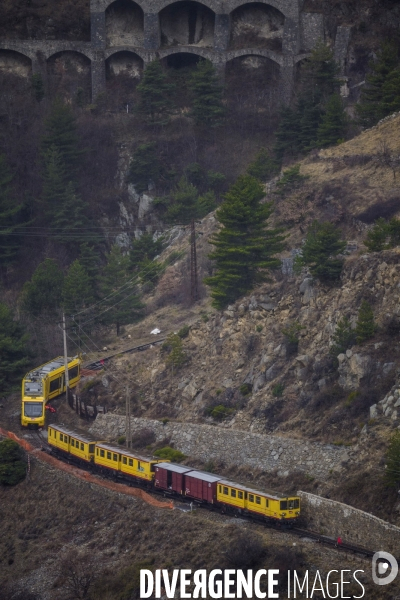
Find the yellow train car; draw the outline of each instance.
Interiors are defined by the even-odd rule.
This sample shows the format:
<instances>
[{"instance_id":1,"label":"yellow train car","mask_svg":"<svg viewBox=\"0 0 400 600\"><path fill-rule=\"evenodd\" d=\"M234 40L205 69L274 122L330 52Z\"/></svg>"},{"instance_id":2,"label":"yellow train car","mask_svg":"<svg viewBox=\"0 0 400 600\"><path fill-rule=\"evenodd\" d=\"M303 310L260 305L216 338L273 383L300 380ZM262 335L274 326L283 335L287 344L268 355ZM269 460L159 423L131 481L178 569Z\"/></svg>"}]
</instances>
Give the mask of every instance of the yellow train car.
<instances>
[{"instance_id":1,"label":"yellow train car","mask_svg":"<svg viewBox=\"0 0 400 600\"><path fill-rule=\"evenodd\" d=\"M47 430L48 436L48 443L53 449L55 454L61 454L68 455L69 457L78 459L77 462L82 461L90 463L94 462L95 450L97 440L93 437L86 433L82 433L56 425L49 425Z\"/></svg>"},{"instance_id":2,"label":"yellow train car","mask_svg":"<svg viewBox=\"0 0 400 600\"><path fill-rule=\"evenodd\" d=\"M65 380L65 369L63 357L58 357L44 364L27 373L22 382L22 398L21 425L27 427L43 427L45 422L45 406L48 401L58 396L66 391ZM72 388L76 386L80 379L80 373L81 359L78 357L68 358L68 365L69 387Z\"/></svg>"},{"instance_id":3,"label":"yellow train car","mask_svg":"<svg viewBox=\"0 0 400 600\"><path fill-rule=\"evenodd\" d=\"M247 512L268 519L279 520L289 522L298 518L300 514L300 498L296 496L290 497L284 495L276 492L264 492L259 490L255 490L239 484L225 480L218 481L217 496L217 501L241 512Z\"/></svg>"},{"instance_id":4,"label":"yellow train car","mask_svg":"<svg viewBox=\"0 0 400 600\"><path fill-rule=\"evenodd\" d=\"M118 474L127 479L131 477L139 479L147 482L152 483L155 473L155 465L161 462L168 462L163 459L153 459L139 455L130 449L126 449L106 443L97 443L94 461L95 465L114 472L115 476Z\"/></svg>"}]
</instances>

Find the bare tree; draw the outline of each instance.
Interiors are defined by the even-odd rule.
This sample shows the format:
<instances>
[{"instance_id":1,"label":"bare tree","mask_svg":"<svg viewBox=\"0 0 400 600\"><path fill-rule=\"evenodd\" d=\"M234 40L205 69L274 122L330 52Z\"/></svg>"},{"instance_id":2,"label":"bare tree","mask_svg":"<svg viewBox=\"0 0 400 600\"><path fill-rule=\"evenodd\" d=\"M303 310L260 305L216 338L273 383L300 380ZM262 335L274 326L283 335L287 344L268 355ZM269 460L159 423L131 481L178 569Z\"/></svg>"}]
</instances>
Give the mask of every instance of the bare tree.
<instances>
[{"instance_id":1,"label":"bare tree","mask_svg":"<svg viewBox=\"0 0 400 600\"><path fill-rule=\"evenodd\" d=\"M89 597L89 593L100 573L100 567L99 562L94 559L90 554L73 550L70 550L63 559L60 565L58 582L65 595L68 600L84 600Z\"/></svg>"}]
</instances>

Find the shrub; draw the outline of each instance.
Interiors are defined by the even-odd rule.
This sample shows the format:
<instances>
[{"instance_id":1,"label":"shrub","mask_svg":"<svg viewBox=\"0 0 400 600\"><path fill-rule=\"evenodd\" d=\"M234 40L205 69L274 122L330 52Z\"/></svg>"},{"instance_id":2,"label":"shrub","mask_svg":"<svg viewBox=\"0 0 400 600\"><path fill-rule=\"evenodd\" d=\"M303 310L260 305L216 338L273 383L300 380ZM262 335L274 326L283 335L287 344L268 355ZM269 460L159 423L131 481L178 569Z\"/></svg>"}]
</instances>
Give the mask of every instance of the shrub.
<instances>
[{"instance_id":1,"label":"shrub","mask_svg":"<svg viewBox=\"0 0 400 600\"><path fill-rule=\"evenodd\" d=\"M211 411L209 415L213 418L217 420L222 420L226 418L234 412L234 408L229 408L222 404L215 406Z\"/></svg>"},{"instance_id":2,"label":"shrub","mask_svg":"<svg viewBox=\"0 0 400 600\"><path fill-rule=\"evenodd\" d=\"M311 274L325 283L333 283L339 279L342 270L343 260L337 257L346 248L346 242L340 239L340 232L333 223L328 222L320 223L314 220L307 234L305 242L302 248L302 255L298 257L296 262L304 266L308 266Z\"/></svg>"},{"instance_id":3,"label":"shrub","mask_svg":"<svg viewBox=\"0 0 400 600\"><path fill-rule=\"evenodd\" d=\"M257 567L264 558L266 551L264 544L260 536L253 533L244 532L240 532L237 536L235 540L233 540L225 554L229 566L235 569L251 569Z\"/></svg>"},{"instance_id":4,"label":"shrub","mask_svg":"<svg viewBox=\"0 0 400 600\"><path fill-rule=\"evenodd\" d=\"M369 303L363 300L359 310L355 333L356 333L356 340L358 344L362 343L373 337L377 328L374 319L374 315L371 307Z\"/></svg>"},{"instance_id":5,"label":"shrub","mask_svg":"<svg viewBox=\"0 0 400 600\"><path fill-rule=\"evenodd\" d=\"M257 325L256 327L256 331L259 333L263 330L263 326L261 325Z\"/></svg>"},{"instance_id":6,"label":"shrub","mask_svg":"<svg viewBox=\"0 0 400 600\"><path fill-rule=\"evenodd\" d=\"M291 192L300 187L305 181L308 177L300 174L300 165L298 164L284 171L283 174L276 187L276 193L281 196Z\"/></svg>"},{"instance_id":7,"label":"shrub","mask_svg":"<svg viewBox=\"0 0 400 600\"><path fill-rule=\"evenodd\" d=\"M277 383L272 389L272 395L275 397L281 397L283 394L285 387L283 383Z\"/></svg>"},{"instance_id":8,"label":"shrub","mask_svg":"<svg viewBox=\"0 0 400 600\"><path fill-rule=\"evenodd\" d=\"M186 338L188 336L190 329L189 325L185 324L178 332L177 335L182 339Z\"/></svg>"},{"instance_id":9,"label":"shrub","mask_svg":"<svg viewBox=\"0 0 400 600\"><path fill-rule=\"evenodd\" d=\"M174 462L180 462L186 458L186 456L180 451L170 447L171 446L166 446L162 448L155 451L154 454L156 456L163 459L170 460Z\"/></svg>"},{"instance_id":10,"label":"shrub","mask_svg":"<svg viewBox=\"0 0 400 600\"><path fill-rule=\"evenodd\" d=\"M249 383L245 383L241 385L239 389L240 392L243 396L247 396L251 394L252 392L252 385Z\"/></svg>"},{"instance_id":11,"label":"shrub","mask_svg":"<svg viewBox=\"0 0 400 600\"><path fill-rule=\"evenodd\" d=\"M140 448L148 446L152 444L156 441L156 437L155 432L148 428L144 428L137 431L134 435L132 441L132 448Z\"/></svg>"},{"instance_id":12,"label":"shrub","mask_svg":"<svg viewBox=\"0 0 400 600\"><path fill-rule=\"evenodd\" d=\"M117 443L120 445L125 445L126 441L126 437L127 436L123 435L119 437L118 436Z\"/></svg>"},{"instance_id":13,"label":"shrub","mask_svg":"<svg viewBox=\"0 0 400 600\"><path fill-rule=\"evenodd\" d=\"M396 433L391 437L387 451L386 456L386 460L385 481L389 487L398 487L400 480L400 432L396 430Z\"/></svg>"},{"instance_id":14,"label":"shrub","mask_svg":"<svg viewBox=\"0 0 400 600\"><path fill-rule=\"evenodd\" d=\"M14 441L9 439L0 442L0 484L12 486L17 484L25 478L26 474L26 465L24 459L24 453L20 446Z\"/></svg>"},{"instance_id":15,"label":"shrub","mask_svg":"<svg viewBox=\"0 0 400 600\"><path fill-rule=\"evenodd\" d=\"M298 349L300 331L305 328L297 320L282 328L282 332L286 339L286 345L287 357L297 353Z\"/></svg>"},{"instance_id":16,"label":"shrub","mask_svg":"<svg viewBox=\"0 0 400 600\"><path fill-rule=\"evenodd\" d=\"M351 324L348 318L346 316L339 320L332 338L333 343L329 350L329 354L335 358L341 353L345 353L347 349L351 348L355 341L355 331L351 328Z\"/></svg>"}]
</instances>

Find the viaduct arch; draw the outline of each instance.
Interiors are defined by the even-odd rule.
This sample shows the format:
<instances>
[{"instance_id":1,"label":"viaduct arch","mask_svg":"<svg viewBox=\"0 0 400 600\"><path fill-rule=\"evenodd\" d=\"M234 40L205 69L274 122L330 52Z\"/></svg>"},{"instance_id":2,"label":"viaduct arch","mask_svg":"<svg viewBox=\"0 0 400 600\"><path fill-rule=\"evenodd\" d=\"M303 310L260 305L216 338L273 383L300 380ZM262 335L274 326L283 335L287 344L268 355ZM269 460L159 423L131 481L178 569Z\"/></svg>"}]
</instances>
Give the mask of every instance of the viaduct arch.
<instances>
[{"instance_id":1,"label":"viaduct arch","mask_svg":"<svg viewBox=\"0 0 400 600\"><path fill-rule=\"evenodd\" d=\"M280 92L283 103L290 100L294 79L296 64L307 56L308 52L323 35L323 26L322 15L301 12L303 0L254 0L259 5L264 5L280 12L282 25L281 42L278 48L256 47L230 47L232 28L232 14L236 9L249 5L249 12L254 1L244 0L192 0L195 4L206 7L205 12L213 11L213 31L206 40L189 40L179 42L171 36L166 42L160 17L169 6L176 5L178 12L180 7L187 7L191 0L109 0L90 0L91 42L52 40L0 40L0 50L12 50L30 59L33 73L40 73L46 78L48 60L56 54L66 52L78 52L90 61L92 99L96 98L98 94L105 90L106 63L115 53L135 53L143 62L144 66L157 57L164 58L177 53L195 54L211 61L222 75L227 62L237 57L249 55L262 56L270 59L279 66L281 75ZM123 35L119 36L115 28L122 19L111 24L115 35L107 37L106 15L109 23L113 16L105 12L114 4L121 7L128 6L129 1L132 5L131 15L132 27ZM140 35L130 33L139 31ZM137 14L141 17L135 21Z\"/></svg>"}]
</instances>

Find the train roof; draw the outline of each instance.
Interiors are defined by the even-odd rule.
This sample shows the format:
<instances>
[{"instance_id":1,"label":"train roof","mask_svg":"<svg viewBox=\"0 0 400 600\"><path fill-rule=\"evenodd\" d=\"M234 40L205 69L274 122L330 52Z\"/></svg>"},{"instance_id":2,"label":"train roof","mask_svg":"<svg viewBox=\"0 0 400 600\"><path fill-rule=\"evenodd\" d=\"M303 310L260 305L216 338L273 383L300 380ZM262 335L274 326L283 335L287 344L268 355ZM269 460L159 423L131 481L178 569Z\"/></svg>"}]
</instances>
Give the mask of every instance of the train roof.
<instances>
[{"instance_id":1,"label":"train roof","mask_svg":"<svg viewBox=\"0 0 400 600\"><path fill-rule=\"evenodd\" d=\"M182 474L183 473L191 472L196 470L191 467L185 466L173 463L158 463L157 466L158 467L174 472Z\"/></svg>"},{"instance_id":2,"label":"train roof","mask_svg":"<svg viewBox=\"0 0 400 600\"><path fill-rule=\"evenodd\" d=\"M63 434L68 435L83 442L90 443L95 443L99 440L92 435L85 432L79 432L75 430L72 430L62 426L50 424L49 427Z\"/></svg>"},{"instance_id":3,"label":"train roof","mask_svg":"<svg viewBox=\"0 0 400 600\"><path fill-rule=\"evenodd\" d=\"M273 499L278 500L294 496L295 497L297 495L291 495L283 494L279 492L275 492L264 490L258 490L248 487L237 482L233 482L228 480L221 479L218 484L224 485L245 491L252 494L266 496Z\"/></svg>"},{"instance_id":4,"label":"train roof","mask_svg":"<svg viewBox=\"0 0 400 600\"><path fill-rule=\"evenodd\" d=\"M204 472L199 471L191 469L190 472L185 473L186 478L187 477L193 477L210 483L214 483L218 481L220 481L222 476L218 476L210 473Z\"/></svg>"},{"instance_id":5,"label":"train roof","mask_svg":"<svg viewBox=\"0 0 400 600\"><path fill-rule=\"evenodd\" d=\"M39 378L37 377L43 378L51 372L56 370L64 366L64 357L60 356L36 368L29 372L25 375L24 379ZM75 360L80 357L76 356L74 357L68 357L68 365Z\"/></svg>"}]
</instances>

